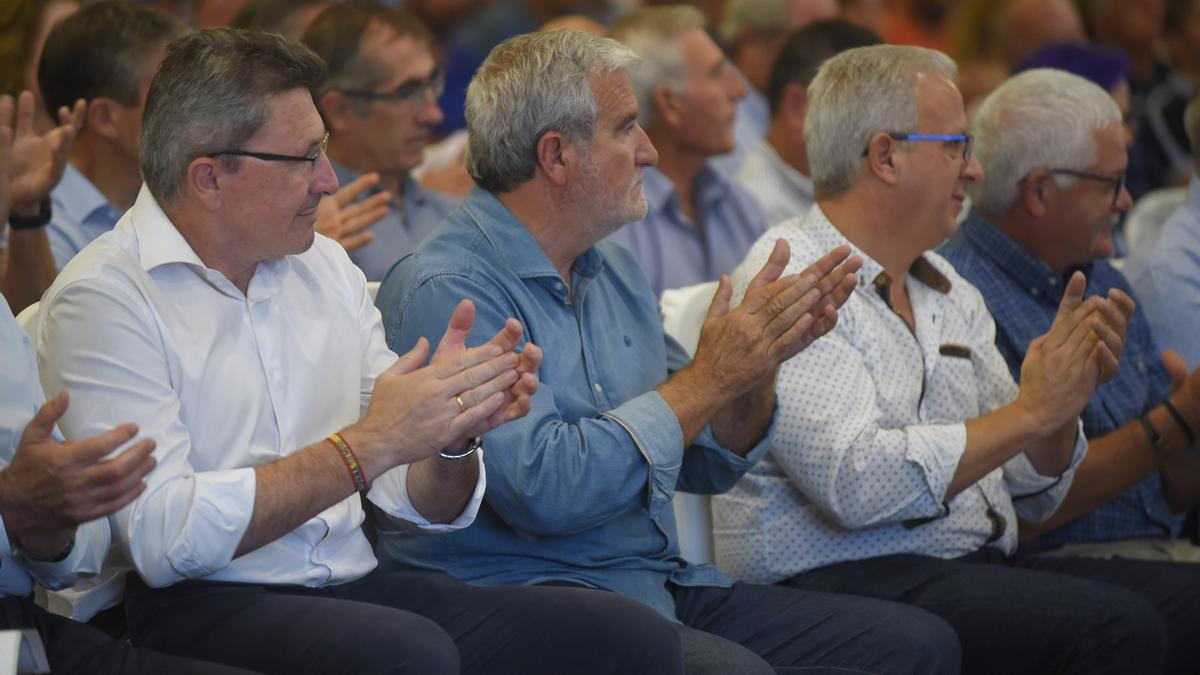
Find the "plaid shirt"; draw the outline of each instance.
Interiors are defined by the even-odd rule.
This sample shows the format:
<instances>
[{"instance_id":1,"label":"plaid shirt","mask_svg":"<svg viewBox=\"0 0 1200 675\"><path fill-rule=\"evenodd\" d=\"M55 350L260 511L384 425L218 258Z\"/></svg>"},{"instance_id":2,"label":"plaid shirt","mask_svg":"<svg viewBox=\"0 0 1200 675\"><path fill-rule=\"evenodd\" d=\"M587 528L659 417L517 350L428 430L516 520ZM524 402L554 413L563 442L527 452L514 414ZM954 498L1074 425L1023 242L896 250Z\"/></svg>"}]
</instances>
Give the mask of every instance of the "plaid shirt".
<instances>
[{"instance_id":1,"label":"plaid shirt","mask_svg":"<svg viewBox=\"0 0 1200 675\"><path fill-rule=\"evenodd\" d=\"M940 251L957 268L958 272L980 290L996 323L996 343L1017 379L1028 343L1051 328L1064 287L1064 279L974 212ZM1130 323L1117 376L1097 389L1081 416L1087 437L1097 439L1132 421L1167 398L1171 387L1144 313L1138 307ZM1162 493L1160 477L1156 471L1106 505L1022 546L1023 552L1041 551L1072 542L1093 542L1178 534L1184 516L1172 512ZM1104 295L1114 286L1133 296L1127 280L1105 260L1097 260L1082 270L1088 276L1085 296Z\"/></svg>"}]
</instances>

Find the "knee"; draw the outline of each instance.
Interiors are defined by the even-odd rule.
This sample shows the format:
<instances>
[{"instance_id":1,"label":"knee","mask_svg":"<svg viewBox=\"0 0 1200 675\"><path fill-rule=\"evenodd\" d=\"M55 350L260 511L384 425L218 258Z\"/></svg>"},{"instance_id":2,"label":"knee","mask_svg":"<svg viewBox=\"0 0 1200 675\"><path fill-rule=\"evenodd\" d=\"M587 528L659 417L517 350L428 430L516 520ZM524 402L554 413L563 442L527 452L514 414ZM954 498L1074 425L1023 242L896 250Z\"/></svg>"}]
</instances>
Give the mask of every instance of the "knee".
<instances>
[{"instance_id":1,"label":"knee","mask_svg":"<svg viewBox=\"0 0 1200 675\"><path fill-rule=\"evenodd\" d=\"M908 615L900 625L909 652L906 660L912 665L905 672L931 673L952 675L960 672L962 665L962 649L958 634L951 625L941 618L929 612L919 611Z\"/></svg>"},{"instance_id":2,"label":"knee","mask_svg":"<svg viewBox=\"0 0 1200 675\"><path fill-rule=\"evenodd\" d=\"M604 672L671 674L683 672L683 656L681 642L676 626L657 611L638 601L610 592L572 589L576 597L562 607L566 616L548 617L548 624L570 630L579 639L570 639L579 663L591 665L590 672Z\"/></svg>"},{"instance_id":3,"label":"knee","mask_svg":"<svg viewBox=\"0 0 1200 675\"><path fill-rule=\"evenodd\" d=\"M1129 664L1131 669L1125 672L1160 672L1166 656L1168 645L1168 634L1165 622L1155 606L1141 594L1123 589L1114 589L1111 599L1105 603L1105 609L1088 637L1088 641L1099 648L1107 646L1110 651L1109 658L1118 659Z\"/></svg>"},{"instance_id":4,"label":"knee","mask_svg":"<svg viewBox=\"0 0 1200 675\"><path fill-rule=\"evenodd\" d=\"M355 659L365 659L366 663L358 667L347 666L347 672L410 673L414 675L437 674L457 674L460 669L460 657L458 649L452 638L437 624L423 617L412 615L399 622L388 621L358 632L356 638Z\"/></svg>"}]
</instances>

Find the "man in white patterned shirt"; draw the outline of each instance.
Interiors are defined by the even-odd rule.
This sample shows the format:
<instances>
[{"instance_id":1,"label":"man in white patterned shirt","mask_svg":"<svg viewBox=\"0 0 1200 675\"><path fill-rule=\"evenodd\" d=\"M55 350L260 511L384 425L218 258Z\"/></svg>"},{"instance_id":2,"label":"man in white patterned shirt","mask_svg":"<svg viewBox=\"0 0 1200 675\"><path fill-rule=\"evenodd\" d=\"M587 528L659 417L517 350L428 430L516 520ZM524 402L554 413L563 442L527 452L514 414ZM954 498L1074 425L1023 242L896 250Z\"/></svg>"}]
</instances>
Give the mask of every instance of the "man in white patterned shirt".
<instances>
[{"instance_id":1,"label":"man in white patterned shirt","mask_svg":"<svg viewBox=\"0 0 1200 675\"><path fill-rule=\"evenodd\" d=\"M941 53L912 47L879 46L850 50L825 62L809 90L808 139L817 203L806 219L787 221L757 243L735 276L735 290L767 254L767 240L783 236L791 242L795 266L833 245L848 243L864 258L858 292L848 301L833 332L782 367L779 381L780 423L772 453L726 496L717 499L715 527L719 565L749 580L779 582L805 589L854 593L914 604L943 617L958 631L964 654L964 672L1143 672L1160 670L1167 644L1163 618L1141 591L1155 583L1157 569L1096 560L1056 567L1057 575L1038 570L1039 563L1011 557L1017 544L1016 518L1045 519L1057 508L1087 447L1077 418L1098 383L1116 370L1132 301L1120 292L1082 300L1083 275L1072 277L1052 330L1031 344L1018 389L994 343L994 325L980 295L931 250L951 233L968 184L982 175L972 155L954 63Z\"/></svg>"}]
</instances>

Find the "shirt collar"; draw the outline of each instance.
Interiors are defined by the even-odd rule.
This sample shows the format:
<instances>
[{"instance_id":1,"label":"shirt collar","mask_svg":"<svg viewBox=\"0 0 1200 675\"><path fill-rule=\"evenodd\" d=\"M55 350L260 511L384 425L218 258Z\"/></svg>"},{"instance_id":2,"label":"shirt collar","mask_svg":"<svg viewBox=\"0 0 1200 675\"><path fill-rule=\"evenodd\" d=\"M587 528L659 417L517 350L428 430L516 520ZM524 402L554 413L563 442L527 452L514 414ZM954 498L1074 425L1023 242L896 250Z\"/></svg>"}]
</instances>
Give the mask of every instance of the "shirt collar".
<instances>
[{"instance_id":1,"label":"shirt collar","mask_svg":"<svg viewBox=\"0 0 1200 675\"><path fill-rule=\"evenodd\" d=\"M538 278L547 277L560 278L559 274L538 242L527 229L495 195L481 188L473 187L463 203L462 207L508 267L520 278ZM589 277L595 277L604 266L604 255L594 246L577 258L573 266L573 272Z\"/></svg>"},{"instance_id":2,"label":"shirt collar","mask_svg":"<svg viewBox=\"0 0 1200 675\"><path fill-rule=\"evenodd\" d=\"M811 179L803 175L791 165L782 159L777 152L765 138L759 143L759 151L766 160L787 183L811 202L813 195L813 185Z\"/></svg>"},{"instance_id":3,"label":"shirt collar","mask_svg":"<svg viewBox=\"0 0 1200 675\"><path fill-rule=\"evenodd\" d=\"M965 236L969 239L980 254L994 262L996 267L1015 280L1020 286L1043 297L1056 298L1062 294L1063 281L1049 266L1035 257L1005 234L1000 231L976 211L972 210L967 219L961 226Z\"/></svg>"},{"instance_id":4,"label":"shirt collar","mask_svg":"<svg viewBox=\"0 0 1200 675\"><path fill-rule=\"evenodd\" d=\"M62 178L53 190L53 195L66 213L62 214L75 223L83 223L94 213L101 209L111 208L114 212L118 210L107 199L81 172L68 162L63 172Z\"/></svg>"},{"instance_id":5,"label":"shirt collar","mask_svg":"<svg viewBox=\"0 0 1200 675\"><path fill-rule=\"evenodd\" d=\"M678 203L678 195L675 185L665 174L653 167L647 167L643 173L643 188L650 213L659 213L671 207L676 213L681 213ZM728 180L706 162L695 179L693 194L703 213L711 210L712 206L728 194L731 184Z\"/></svg>"},{"instance_id":6,"label":"shirt collar","mask_svg":"<svg viewBox=\"0 0 1200 675\"><path fill-rule=\"evenodd\" d=\"M843 244L850 245L852 253L861 257L864 262L857 275L857 284L860 289L870 285L879 290L886 289L893 282L880 263L872 258L844 236L828 219L819 204L815 204L805 219L803 227L823 252ZM923 255L912 264L909 270L909 275L934 291L944 295L950 293L952 283ZM883 292L884 302L890 302L890 298Z\"/></svg>"},{"instance_id":7,"label":"shirt collar","mask_svg":"<svg viewBox=\"0 0 1200 675\"><path fill-rule=\"evenodd\" d=\"M228 295L235 295L238 291L223 274L208 267L198 256L162 209L147 187L143 185L135 204L119 223L118 227L127 228L137 236L140 262L147 272L168 264L183 264L196 268L202 277L219 290ZM284 274L291 266L291 255L260 262L257 266L247 294L248 300L271 296L278 288Z\"/></svg>"}]
</instances>

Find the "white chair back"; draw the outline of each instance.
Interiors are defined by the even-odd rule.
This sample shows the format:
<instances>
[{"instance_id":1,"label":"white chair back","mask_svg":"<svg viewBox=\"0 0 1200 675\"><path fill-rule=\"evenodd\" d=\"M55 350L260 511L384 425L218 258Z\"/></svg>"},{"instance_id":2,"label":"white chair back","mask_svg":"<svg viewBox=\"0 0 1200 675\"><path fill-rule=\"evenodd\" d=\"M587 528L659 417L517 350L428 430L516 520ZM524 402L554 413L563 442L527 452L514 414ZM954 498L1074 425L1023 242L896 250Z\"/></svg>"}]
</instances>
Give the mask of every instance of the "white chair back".
<instances>
[{"instance_id":1,"label":"white chair back","mask_svg":"<svg viewBox=\"0 0 1200 675\"><path fill-rule=\"evenodd\" d=\"M373 303L376 298L380 288L381 282L374 281L372 282L367 282L367 288L372 301Z\"/></svg>"},{"instance_id":2,"label":"white chair back","mask_svg":"<svg viewBox=\"0 0 1200 675\"><path fill-rule=\"evenodd\" d=\"M716 281L678 289L671 289L664 292L661 301L662 318L665 332L675 338L691 355L695 351L704 319L718 286ZM711 501L709 496L688 493L676 492L673 501L682 556L690 562L698 564L711 564L715 562L712 531Z\"/></svg>"},{"instance_id":3,"label":"white chair back","mask_svg":"<svg viewBox=\"0 0 1200 675\"><path fill-rule=\"evenodd\" d=\"M37 325L40 301L29 306L20 312L16 317L16 321L23 331L32 338L36 339Z\"/></svg>"}]
</instances>

